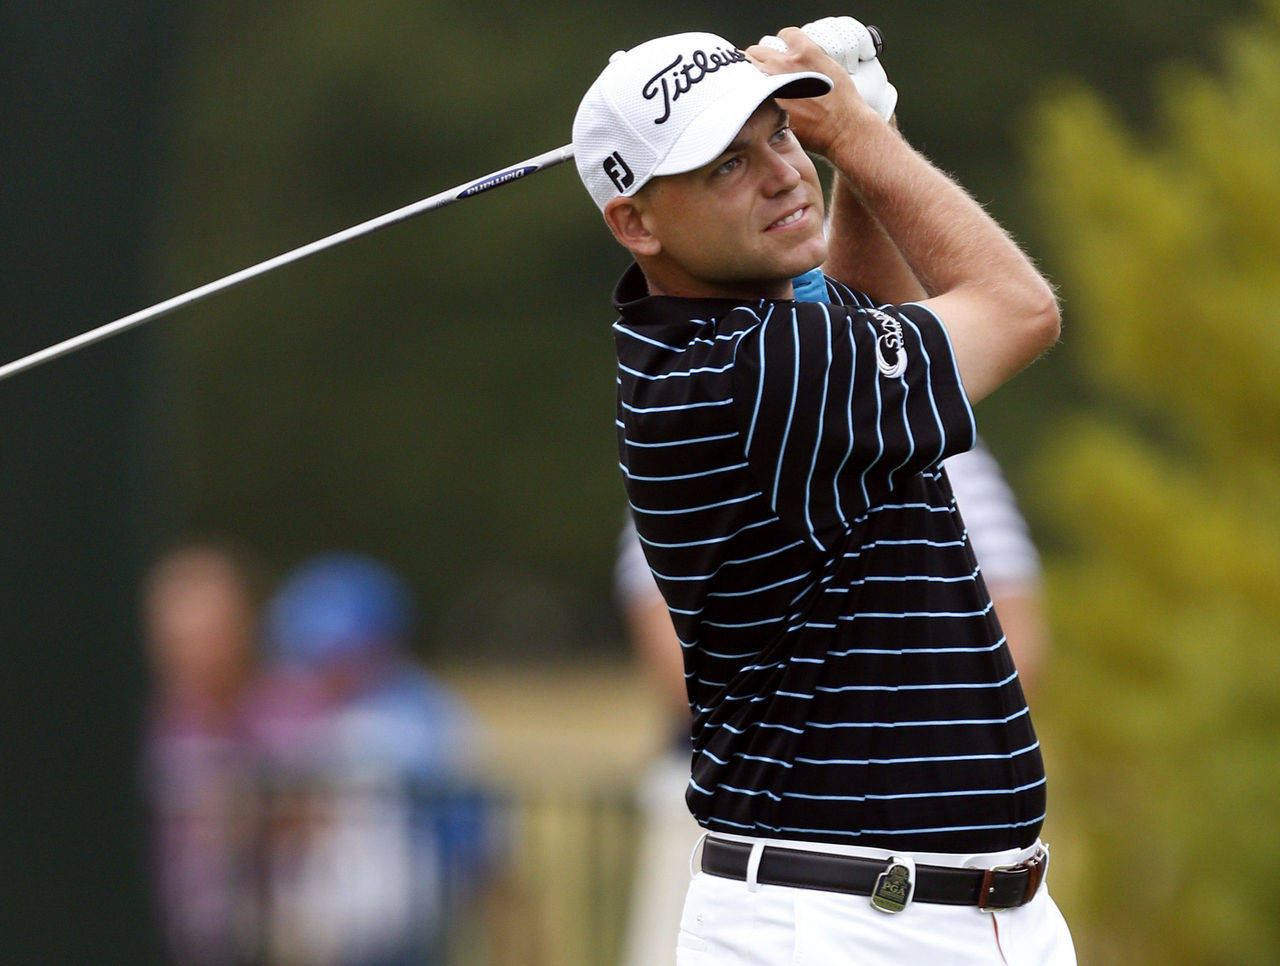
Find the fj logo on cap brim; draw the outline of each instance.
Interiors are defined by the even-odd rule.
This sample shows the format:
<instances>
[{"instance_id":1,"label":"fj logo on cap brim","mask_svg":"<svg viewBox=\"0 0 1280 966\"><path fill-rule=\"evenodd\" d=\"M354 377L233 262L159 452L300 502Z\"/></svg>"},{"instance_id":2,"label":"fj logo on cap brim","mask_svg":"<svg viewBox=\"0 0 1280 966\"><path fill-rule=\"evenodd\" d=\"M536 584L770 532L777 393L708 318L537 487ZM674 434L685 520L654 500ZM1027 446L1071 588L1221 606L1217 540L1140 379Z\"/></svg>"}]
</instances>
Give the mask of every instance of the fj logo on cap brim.
<instances>
[{"instance_id":1,"label":"fj logo on cap brim","mask_svg":"<svg viewBox=\"0 0 1280 966\"><path fill-rule=\"evenodd\" d=\"M616 151L603 161L603 169L620 193L624 192L635 182L635 176L618 151Z\"/></svg>"},{"instance_id":2,"label":"fj logo on cap brim","mask_svg":"<svg viewBox=\"0 0 1280 966\"><path fill-rule=\"evenodd\" d=\"M913 896L915 883L915 866L912 858L893 856L889 865L878 877L870 897L871 907L888 914L901 913L911 901Z\"/></svg>"}]
</instances>

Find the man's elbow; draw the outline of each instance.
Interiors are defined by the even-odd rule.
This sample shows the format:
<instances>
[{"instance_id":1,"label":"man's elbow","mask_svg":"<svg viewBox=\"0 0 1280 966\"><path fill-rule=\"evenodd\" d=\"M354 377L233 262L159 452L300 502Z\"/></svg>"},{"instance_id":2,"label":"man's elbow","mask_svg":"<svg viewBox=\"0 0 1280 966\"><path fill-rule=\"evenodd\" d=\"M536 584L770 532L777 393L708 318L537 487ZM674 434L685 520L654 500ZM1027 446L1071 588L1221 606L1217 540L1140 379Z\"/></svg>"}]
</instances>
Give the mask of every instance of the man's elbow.
<instances>
[{"instance_id":1,"label":"man's elbow","mask_svg":"<svg viewBox=\"0 0 1280 966\"><path fill-rule=\"evenodd\" d=\"M1026 295L1026 305L1023 312L1023 329L1027 348L1032 358L1038 357L1058 342L1061 330L1061 312L1056 294L1050 284L1042 278L1038 278Z\"/></svg>"}]
</instances>

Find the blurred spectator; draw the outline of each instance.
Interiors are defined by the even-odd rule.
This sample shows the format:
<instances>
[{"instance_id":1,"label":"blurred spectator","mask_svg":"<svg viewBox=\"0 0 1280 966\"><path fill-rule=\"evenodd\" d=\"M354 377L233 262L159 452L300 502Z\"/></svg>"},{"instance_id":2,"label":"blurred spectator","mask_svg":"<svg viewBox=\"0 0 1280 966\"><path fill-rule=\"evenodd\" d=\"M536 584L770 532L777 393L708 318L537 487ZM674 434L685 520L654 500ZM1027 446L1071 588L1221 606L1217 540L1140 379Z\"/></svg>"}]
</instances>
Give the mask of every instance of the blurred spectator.
<instances>
[{"instance_id":1,"label":"blurred spectator","mask_svg":"<svg viewBox=\"0 0 1280 966\"><path fill-rule=\"evenodd\" d=\"M690 774L690 725L682 654L665 604L650 571L634 527L629 518L620 536L614 588L623 612L626 631L642 665L672 717L666 748L642 778L637 791L643 828L624 954L624 966L670 966L675 962L676 936L687 890L690 854L701 832L683 801ZM1047 641L1040 584L1040 560L1013 496L986 444L980 440L974 449L944 462L971 543L1008 642L1023 688L1030 695L1038 681Z\"/></svg>"},{"instance_id":2,"label":"blurred spectator","mask_svg":"<svg viewBox=\"0 0 1280 966\"><path fill-rule=\"evenodd\" d=\"M245 695L253 662L257 608L252 570L241 553L213 543L191 543L162 556L147 577L143 594L143 620L152 678L152 693L144 752L146 794L152 806L154 871L160 921L168 959L176 963L215 966L249 961L254 931L251 849L251 769L242 725Z\"/></svg>"},{"instance_id":3,"label":"blurred spectator","mask_svg":"<svg viewBox=\"0 0 1280 966\"><path fill-rule=\"evenodd\" d=\"M269 928L267 943L272 963L357 966L443 963L449 921L465 909L484 877L490 847L484 807L469 778L474 731L459 701L412 662L406 650L414 628L413 603L403 581L377 561L350 555L329 555L309 561L287 579L268 605L265 644L270 665L255 715L255 731L270 780L270 815L264 852Z\"/></svg>"}]
</instances>

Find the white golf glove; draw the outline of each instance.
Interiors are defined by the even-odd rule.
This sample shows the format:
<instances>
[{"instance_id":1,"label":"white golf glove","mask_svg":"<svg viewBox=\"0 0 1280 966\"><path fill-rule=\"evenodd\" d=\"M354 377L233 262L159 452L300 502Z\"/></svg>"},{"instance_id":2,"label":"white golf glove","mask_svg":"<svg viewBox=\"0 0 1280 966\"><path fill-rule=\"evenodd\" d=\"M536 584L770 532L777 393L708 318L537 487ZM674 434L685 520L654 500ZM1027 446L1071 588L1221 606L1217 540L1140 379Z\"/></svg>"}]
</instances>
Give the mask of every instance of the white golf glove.
<instances>
[{"instance_id":1,"label":"white golf glove","mask_svg":"<svg viewBox=\"0 0 1280 966\"><path fill-rule=\"evenodd\" d=\"M898 95L877 58L873 38L865 26L852 17L826 17L805 25L800 29L848 72L862 98L887 121L894 113ZM778 37L770 35L760 39L760 45L782 51L787 49L785 41Z\"/></svg>"}]
</instances>

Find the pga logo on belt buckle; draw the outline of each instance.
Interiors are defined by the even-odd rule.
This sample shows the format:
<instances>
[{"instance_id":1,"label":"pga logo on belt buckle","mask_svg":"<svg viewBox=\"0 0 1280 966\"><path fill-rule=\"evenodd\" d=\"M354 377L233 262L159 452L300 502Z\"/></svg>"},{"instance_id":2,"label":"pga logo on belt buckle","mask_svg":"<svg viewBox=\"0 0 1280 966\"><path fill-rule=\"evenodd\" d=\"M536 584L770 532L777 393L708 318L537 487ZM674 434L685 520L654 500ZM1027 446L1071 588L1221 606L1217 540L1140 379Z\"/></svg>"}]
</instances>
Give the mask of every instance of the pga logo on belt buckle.
<instances>
[{"instance_id":1,"label":"pga logo on belt buckle","mask_svg":"<svg viewBox=\"0 0 1280 966\"><path fill-rule=\"evenodd\" d=\"M912 900L914 892L916 873L915 864L911 856L892 856L887 867L878 877L870 897L871 906L881 912L888 914L901 913Z\"/></svg>"}]
</instances>

